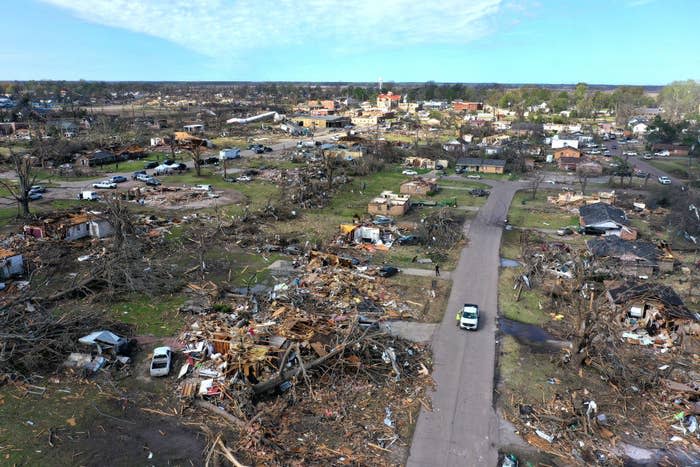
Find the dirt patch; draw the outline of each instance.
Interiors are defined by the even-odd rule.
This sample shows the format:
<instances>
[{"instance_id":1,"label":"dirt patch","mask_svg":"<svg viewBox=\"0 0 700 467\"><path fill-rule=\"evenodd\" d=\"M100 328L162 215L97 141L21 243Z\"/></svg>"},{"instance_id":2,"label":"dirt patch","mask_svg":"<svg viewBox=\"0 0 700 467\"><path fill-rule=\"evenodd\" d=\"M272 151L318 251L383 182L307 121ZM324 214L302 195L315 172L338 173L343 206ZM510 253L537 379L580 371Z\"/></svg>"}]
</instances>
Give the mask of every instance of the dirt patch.
<instances>
[{"instance_id":1,"label":"dirt patch","mask_svg":"<svg viewBox=\"0 0 700 467\"><path fill-rule=\"evenodd\" d=\"M114 466L153 465L201 465L206 441L201 433L181 424L177 416L168 417L148 414L135 406L129 406L125 410L119 401L111 401L107 410L101 409L104 415L95 412L95 417L88 429L88 437L75 441L69 440L57 449L72 449L75 453L75 461L85 465L104 465L105 459L109 459L109 464Z\"/></svg>"}]
</instances>

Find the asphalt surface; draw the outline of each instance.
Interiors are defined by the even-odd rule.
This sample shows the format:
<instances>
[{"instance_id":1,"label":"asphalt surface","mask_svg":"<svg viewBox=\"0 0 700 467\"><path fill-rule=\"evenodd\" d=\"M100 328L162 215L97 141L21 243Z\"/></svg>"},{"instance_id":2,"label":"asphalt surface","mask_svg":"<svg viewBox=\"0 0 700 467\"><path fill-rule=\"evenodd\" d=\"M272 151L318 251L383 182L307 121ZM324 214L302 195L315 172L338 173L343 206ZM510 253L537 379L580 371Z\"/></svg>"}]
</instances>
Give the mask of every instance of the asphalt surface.
<instances>
[{"instance_id":1,"label":"asphalt surface","mask_svg":"<svg viewBox=\"0 0 700 467\"><path fill-rule=\"evenodd\" d=\"M500 241L506 215L515 192L524 186L518 183L484 181L492 185L491 194L487 202L472 221L468 230L469 245L463 249L457 268L452 272L453 285L445 316L433 335L433 377L437 386L433 396L433 411L422 409L418 419L407 464L412 467L439 466L492 466L497 464L498 435L499 423L493 405L493 389L495 364L498 292L498 274ZM462 305L469 302L479 304L481 313L479 328L475 333L458 329L455 317Z\"/></svg>"}]
</instances>

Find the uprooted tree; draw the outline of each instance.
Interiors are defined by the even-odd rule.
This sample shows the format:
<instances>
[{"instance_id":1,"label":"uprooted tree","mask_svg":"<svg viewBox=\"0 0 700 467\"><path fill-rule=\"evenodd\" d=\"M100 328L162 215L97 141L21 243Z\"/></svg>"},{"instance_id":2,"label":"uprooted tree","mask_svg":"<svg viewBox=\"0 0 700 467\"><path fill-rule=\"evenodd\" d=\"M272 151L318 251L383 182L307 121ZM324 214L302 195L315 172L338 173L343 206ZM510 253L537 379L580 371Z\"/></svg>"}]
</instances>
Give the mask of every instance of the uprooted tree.
<instances>
[{"instance_id":1,"label":"uprooted tree","mask_svg":"<svg viewBox=\"0 0 700 467\"><path fill-rule=\"evenodd\" d=\"M29 200L29 193L37 178L37 174L32 164L31 156L27 154L21 155L16 153L10 148L10 160L17 175L17 183L16 185L9 180L0 178L0 186L4 187L16 201L22 217L30 217Z\"/></svg>"}]
</instances>

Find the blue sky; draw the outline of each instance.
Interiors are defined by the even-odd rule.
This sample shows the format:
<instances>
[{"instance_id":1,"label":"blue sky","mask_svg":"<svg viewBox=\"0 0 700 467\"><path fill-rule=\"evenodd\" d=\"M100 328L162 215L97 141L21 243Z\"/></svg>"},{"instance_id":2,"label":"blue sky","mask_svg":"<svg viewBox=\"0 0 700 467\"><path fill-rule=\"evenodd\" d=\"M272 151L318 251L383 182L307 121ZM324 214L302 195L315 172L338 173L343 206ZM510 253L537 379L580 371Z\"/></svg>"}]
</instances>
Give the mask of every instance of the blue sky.
<instances>
[{"instance_id":1,"label":"blue sky","mask_svg":"<svg viewBox=\"0 0 700 467\"><path fill-rule=\"evenodd\" d=\"M2 9L4 45L0 51L0 79L132 80L373 81L382 76L385 81L540 83L665 84L674 80L700 79L700 56L697 52L697 19L700 15L700 0L443 0L439 2L408 0L101 0L25 0L21 2L4 2Z\"/></svg>"}]
</instances>

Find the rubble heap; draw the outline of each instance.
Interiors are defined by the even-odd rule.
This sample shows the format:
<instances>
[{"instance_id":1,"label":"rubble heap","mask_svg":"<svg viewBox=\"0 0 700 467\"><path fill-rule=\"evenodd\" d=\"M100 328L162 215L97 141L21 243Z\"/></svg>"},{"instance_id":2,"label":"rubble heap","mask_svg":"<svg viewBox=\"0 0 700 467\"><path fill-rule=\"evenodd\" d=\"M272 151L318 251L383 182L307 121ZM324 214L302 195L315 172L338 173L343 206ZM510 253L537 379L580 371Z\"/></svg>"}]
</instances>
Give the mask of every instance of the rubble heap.
<instances>
[{"instance_id":1,"label":"rubble heap","mask_svg":"<svg viewBox=\"0 0 700 467\"><path fill-rule=\"evenodd\" d=\"M234 426L235 440L227 443L242 459L270 465L388 464L401 462L389 460L393 450L406 447L414 415L422 404L425 390L433 384L429 374L431 362L427 348L389 335L382 330L381 321L404 307L384 289L382 278L347 267L341 258L331 254L313 253L305 269L288 282L279 284L265 296L229 295L226 307L220 304L213 308L219 312L198 315L180 337L186 359L178 374L178 394L201 414L201 409L212 411Z\"/></svg>"}]
</instances>

